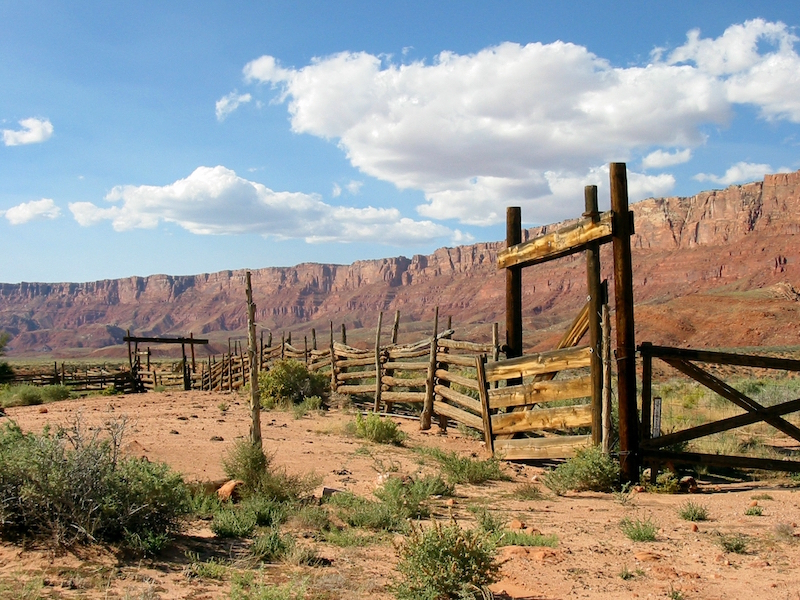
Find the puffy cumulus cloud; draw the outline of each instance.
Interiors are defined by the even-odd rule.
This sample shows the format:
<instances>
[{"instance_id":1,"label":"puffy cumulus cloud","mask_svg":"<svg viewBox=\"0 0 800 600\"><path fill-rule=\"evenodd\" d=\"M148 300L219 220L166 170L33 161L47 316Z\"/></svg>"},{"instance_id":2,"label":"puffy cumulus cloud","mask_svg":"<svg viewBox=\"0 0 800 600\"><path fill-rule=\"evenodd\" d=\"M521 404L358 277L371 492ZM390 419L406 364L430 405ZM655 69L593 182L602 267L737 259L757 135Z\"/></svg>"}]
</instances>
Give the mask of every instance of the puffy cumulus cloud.
<instances>
[{"instance_id":1,"label":"puffy cumulus cloud","mask_svg":"<svg viewBox=\"0 0 800 600\"><path fill-rule=\"evenodd\" d=\"M14 146L44 142L52 136L54 129L52 124L48 119L29 118L23 119L18 122L22 129L18 130L5 129L2 131L4 144L7 146Z\"/></svg>"},{"instance_id":2,"label":"puffy cumulus cloud","mask_svg":"<svg viewBox=\"0 0 800 600\"><path fill-rule=\"evenodd\" d=\"M416 221L402 217L398 210L383 208L358 208L334 206L322 202L317 195L292 192L276 192L263 185L237 176L235 172L222 166L197 168L189 177L164 186L116 186L105 197L113 206L101 207L89 202L71 203L68 207L79 224L87 227L109 219L115 231L123 231L138 228L155 228L161 221L173 223L195 234L238 234L251 233L280 238L302 238L309 242L350 241L380 242L395 245L431 242L435 240L462 238L462 233L428 221Z\"/></svg>"},{"instance_id":3,"label":"puffy cumulus cloud","mask_svg":"<svg viewBox=\"0 0 800 600\"><path fill-rule=\"evenodd\" d=\"M706 181L722 185L729 185L763 178L765 174L775 172L769 164L759 164L743 162L738 162L730 167L723 176L718 176L711 174L699 173L693 177L696 181L706 182ZM782 167L777 170L779 172L789 172L792 170L786 167Z\"/></svg>"},{"instance_id":4,"label":"puffy cumulus cloud","mask_svg":"<svg viewBox=\"0 0 800 600\"><path fill-rule=\"evenodd\" d=\"M642 168L646 170L649 169L661 169L679 164L687 163L691 160L692 154L691 149L684 149L684 150L672 152L672 153L661 150L656 150L645 156L642 160Z\"/></svg>"},{"instance_id":5,"label":"puffy cumulus cloud","mask_svg":"<svg viewBox=\"0 0 800 600\"><path fill-rule=\"evenodd\" d=\"M240 94L235 90L217 101L215 107L216 117L218 121L222 122L242 104L250 102L253 99L250 93Z\"/></svg>"},{"instance_id":6,"label":"puffy cumulus cloud","mask_svg":"<svg viewBox=\"0 0 800 600\"><path fill-rule=\"evenodd\" d=\"M759 108L763 117L770 119L786 119L800 124L800 57L793 47L798 39L784 23L755 19L728 28L716 39L701 39L699 30L690 31L685 44L670 53L667 60L668 64L693 63L699 71L713 75L725 89L728 100L733 103L751 104Z\"/></svg>"},{"instance_id":7,"label":"puffy cumulus cloud","mask_svg":"<svg viewBox=\"0 0 800 600\"><path fill-rule=\"evenodd\" d=\"M36 220L50 220L58 218L61 214L61 209L55 204L54 200L43 198L44 199L23 203L6 210L2 213L9 222L13 225L18 225L30 222Z\"/></svg>"},{"instance_id":8,"label":"puffy cumulus cloud","mask_svg":"<svg viewBox=\"0 0 800 600\"><path fill-rule=\"evenodd\" d=\"M455 218L469 224L501 222L505 206L511 203L534 206L541 222L571 216L582 207L583 190L575 186L587 180L598 164L642 159L642 169L663 168L691 160L691 149L705 143L707 125L726 125L733 115L733 102L755 103L767 117L794 119L800 90L795 87L800 71L794 47L795 39L784 24L756 20L729 28L719 39L703 39L698 32L690 32L684 45L669 53L657 50L650 65L617 67L579 45L561 42L527 44L503 43L466 56L444 51L430 63L418 61L404 63L364 52L346 52L319 58L300 68L284 67L273 56L263 56L244 66L245 81L266 84L279 90L277 101L287 103L293 131L337 141L353 166L374 177L425 193L426 203L418 207L419 214L436 219ZM647 189L665 189L672 176L642 177ZM789 90L774 90L785 81Z\"/></svg>"}]
</instances>

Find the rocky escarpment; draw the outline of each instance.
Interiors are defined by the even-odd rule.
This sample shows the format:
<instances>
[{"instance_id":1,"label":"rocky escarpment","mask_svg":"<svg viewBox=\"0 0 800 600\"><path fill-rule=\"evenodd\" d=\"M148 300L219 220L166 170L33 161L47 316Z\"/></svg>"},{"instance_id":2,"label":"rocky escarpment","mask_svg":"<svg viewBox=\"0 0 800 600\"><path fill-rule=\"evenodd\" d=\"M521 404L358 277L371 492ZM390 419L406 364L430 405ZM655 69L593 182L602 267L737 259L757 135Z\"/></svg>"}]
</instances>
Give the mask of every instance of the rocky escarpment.
<instances>
[{"instance_id":1,"label":"rocky escarpment","mask_svg":"<svg viewBox=\"0 0 800 600\"><path fill-rule=\"evenodd\" d=\"M800 288L800 246L794 240L800 229L800 172L765 176L764 181L703 193L687 198L648 199L634 205L636 232L633 242L634 277L638 339L701 345L797 345L797 300L789 290ZM251 273L259 325L274 331L327 329L329 322L346 323L350 330L374 326L378 311L400 310L405 322L430 321L435 304L458 325L466 327L504 319L504 276L496 268L496 254L505 244L499 242L440 249L430 255L358 261L350 265L301 264L294 267L257 269ZM220 340L245 328L244 271L226 271L183 277L159 275L82 283L38 283L0 284L0 328L11 333L10 355L67 354L118 345L126 329L139 335L175 335L192 333ZM571 317L585 298L585 273L582 259L575 256L525 270L523 278L527 344L547 343L556 336L559 323ZM526 231L527 238L554 226ZM610 256L604 256L604 267L610 267Z\"/></svg>"}]
</instances>

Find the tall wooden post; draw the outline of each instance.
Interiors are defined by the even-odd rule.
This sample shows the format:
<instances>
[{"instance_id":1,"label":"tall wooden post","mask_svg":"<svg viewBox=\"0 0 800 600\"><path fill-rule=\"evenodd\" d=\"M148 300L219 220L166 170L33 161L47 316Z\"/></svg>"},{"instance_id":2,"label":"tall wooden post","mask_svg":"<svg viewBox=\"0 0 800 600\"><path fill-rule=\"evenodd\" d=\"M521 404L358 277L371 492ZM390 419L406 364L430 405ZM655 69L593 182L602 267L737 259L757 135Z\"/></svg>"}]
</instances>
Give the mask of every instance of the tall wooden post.
<instances>
[{"instance_id":1,"label":"tall wooden post","mask_svg":"<svg viewBox=\"0 0 800 600\"><path fill-rule=\"evenodd\" d=\"M190 344L191 355L192 365L192 373L196 373L195 351L194 345L193 341ZM193 336L193 332L190 332L190 340L194 340ZM148 357L148 362L149 360L149 355Z\"/></svg>"},{"instance_id":2,"label":"tall wooden post","mask_svg":"<svg viewBox=\"0 0 800 600\"><path fill-rule=\"evenodd\" d=\"M246 293L248 313L248 348L251 416L250 439L252 445L262 449L262 440L260 418L260 400L258 380L257 346L255 317L256 307L253 301L251 281L251 272L246 270Z\"/></svg>"},{"instance_id":3,"label":"tall wooden post","mask_svg":"<svg viewBox=\"0 0 800 600\"><path fill-rule=\"evenodd\" d=\"M188 367L186 352L184 343L181 344L182 354L182 366L184 389L187 391L191 389L191 384L189 372L189 365Z\"/></svg>"},{"instance_id":4,"label":"tall wooden post","mask_svg":"<svg viewBox=\"0 0 800 600\"><path fill-rule=\"evenodd\" d=\"M344 323L342 323L341 328L341 343L346 345L347 344L346 333L346 327Z\"/></svg>"},{"instance_id":5,"label":"tall wooden post","mask_svg":"<svg viewBox=\"0 0 800 600\"><path fill-rule=\"evenodd\" d=\"M506 357L510 358L522 355L523 336L522 331L522 268L518 266L506 268ZM521 207L507 207L507 247L511 247L522 242ZM508 380L508 385L522 384L521 379Z\"/></svg>"},{"instance_id":6,"label":"tall wooden post","mask_svg":"<svg viewBox=\"0 0 800 600\"><path fill-rule=\"evenodd\" d=\"M131 347L131 342L128 338L127 345L128 356L129 362L129 366L132 373L133 370L133 363ZM126 329L126 337L130 338L130 329Z\"/></svg>"},{"instance_id":7,"label":"tall wooden post","mask_svg":"<svg viewBox=\"0 0 800 600\"><path fill-rule=\"evenodd\" d=\"M420 430L429 430L431 427L434 399L434 391L436 364L436 352L438 341L438 317L439 309L437 305L435 312L433 334L431 340L430 361L427 376L426 395L423 409L420 420Z\"/></svg>"},{"instance_id":8,"label":"tall wooden post","mask_svg":"<svg viewBox=\"0 0 800 600\"><path fill-rule=\"evenodd\" d=\"M586 256L587 281L589 312L589 323L590 345L592 350L590 370L591 374L591 405L592 427L592 444L598 447L602 441L602 367L601 344L602 339L601 328L601 307L603 302L602 293L600 261L600 244L591 242L587 245ZM599 221L597 186L585 186L585 211L584 216L591 218L593 222Z\"/></svg>"},{"instance_id":9,"label":"tall wooden post","mask_svg":"<svg viewBox=\"0 0 800 600\"><path fill-rule=\"evenodd\" d=\"M607 280L604 283L604 302L602 308L602 351L603 373L602 418L603 427L602 444L602 450L604 454L609 454L611 446L612 422L612 402L611 398L612 392L611 343L611 328L608 301Z\"/></svg>"},{"instance_id":10,"label":"tall wooden post","mask_svg":"<svg viewBox=\"0 0 800 600\"><path fill-rule=\"evenodd\" d=\"M312 342L312 350L317 350L317 344L316 333L315 328L312 328L311 332Z\"/></svg>"},{"instance_id":11,"label":"tall wooden post","mask_svg":"<svg viewBox=\"0 0 800 600\"><path fill-rule=\"evenodd\" d=\"M393 345L397 343L399 327L400 317L400 311L396 309L392 331L391 342Z\"/></svg>"},{"instance_id":12,"label":"tall wooden post","mask_svg":"<svg viewBox=\"0 0 800 600\"><path fill-rule=\"evenodd\" d=\"M381 371L380 348L381 333L383 313L382 310L379 314L378 322L376 331L375 352L376 384L373 409L375 413L379 412L382 392L382 376Z\"/></svg>"},{"instance_id":13,"label":"tall wooden post","mask_svg":"<svg viewBox=\"0 0 800 600\"><path fill-rule=\"evenodd\" d=\"M625 163L610 163L610 183L611 205L613 213L613 245L617 348L616 353L618 380L619 421L621 477L624 482L638 481L639 461L638 419L636 395L635 349L634 326L634 306L631 249L632 221L628 203L627 180Z\"/></svg>"},{"instance_id":14,"label":"tall wooden post","mask_svg":"<svg viewBox=\"0 0 800 600\"><path fill-rule=\"evenodd\" d=\"M329 345L331 365L331 392L337 392L336 364L336 358L334 346L334 331L333 320L330 323L330 340Z\"/></svg>"}]
</instances>

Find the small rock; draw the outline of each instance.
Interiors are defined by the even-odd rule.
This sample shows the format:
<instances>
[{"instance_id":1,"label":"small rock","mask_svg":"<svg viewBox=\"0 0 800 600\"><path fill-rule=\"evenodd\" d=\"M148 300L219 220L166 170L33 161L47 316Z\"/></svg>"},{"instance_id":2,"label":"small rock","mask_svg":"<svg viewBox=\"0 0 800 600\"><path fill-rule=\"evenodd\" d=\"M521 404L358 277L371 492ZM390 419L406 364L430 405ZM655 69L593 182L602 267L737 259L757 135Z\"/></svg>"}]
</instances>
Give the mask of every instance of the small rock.
<instances>
[{"instance_id":1,"label":"small rock","mask_svg":"<svg viewBox=\"0 0 800 600\"><path fill-rule=\"evenodd\" d=\"M509 523L507 527L511 530L521 530L525 528L525 523L518 519L514 519L509 522Z\"/></svg>"},{"instance_id":2,"label":"small rock","mask_svg":"<svg viewBox=\"0 0 800 600\"><path fill-rule=\"evenodd\" d=\"M770 566L769 562L765 560L757 560L752 562L748 565L751 567L758 568L765 568Z\"/></svg>"},{"instance_id":3,"label":"small rock","mask_svg":"<svg viewBox=\"0 0 800 600\"><path fill-rule=\"evenodd\" d=\"M682 490L691 493L697 492L698 488L697 483L694 477L690 476L684 476L679 480L679 484Z\"/></svg>"},{"instance_id":4,"label":"small rock","mask_svg":"<svg viewBox=\"0 0 800 600\"><path fill-rule=\"evenodd\" d=\"M224 441L224 438L220 436L216 435L215 435L211 437L210 440L211 441L219 442Z\"/></svg>"},{"instance_id":5,"label":"small rock","mask_svg":"<svg viewBox=\"0 0 800 600\"><path fill-rule=\"evenodd\" d=\"M217 489L217 495L220 501L236 501L239 497L239 493L236 489L245 484L240 480L229 480Z\"/></svg>"},{"instance_id":6,"label":"small rock","mask_svg":"<svg viewBox=\"0 0 800 600\"><path fill-rule=\"evenodd\" d=\"M38 411L40 414L44 414L48 413L48 409L45 407L40 407L38 410Z\"/></svg>"},{"instance_id":7,"label":"small rock","mask_svg":"<svg viewBox=\"0 0 800 600\"><path fill-rule=\"evenodd\" d=\"M540 547L529 551L529 556L535 560L544 561L551 558L555 558L557 556L557 552L550 548L544 547Z\"/></svg>"},{"instance_id":8,"label":"small rock","mask_svg":"<svg viewBox=\"0 0 800 600\"><path fill-rule=\"evenodd\" d=\"M454 499L453 498L449 498L446 502L445 504L449 507L451 507L455 506L456 503Z\"/></svg>"},{"instance_id":9,"label":"small rock","mask_svg":"<svg viewBox=\"0 0 800 600\"><path fill-rule=\"evenodd\" d=\"M178 420L187 421L188 419L188 417L184 416L178 416L177 418Z\"/></svg>"},{"instance_id":10,"label":"small rock","mask_svg":"<svg viewBox=\"0 0 800 600\"><path fill-rule=\"evenodd\" d=\"M328 497L333 495L337 493L341 493L343 491L338 489L330 487L324 486L323 487L321 493L321 497Z\"/></svg>"},{"instance_id":11,"label":"small rock","mask_svg":"<svg viewBox=\"0 0 800 600\"><path fill-rule=\"evenodd\" d=\"M179 431L173 429L173 430L170 431L170 434L177 435L179 435Z\"/></svg>"},{"instance_id":12,"label":"small rock","mask_svg":"<svg viewBox=\"0 0 800 600\"><path fill-rule=\"evenodd\" d=\"M692 523L691 526L691 531L694 532L698 532L699 530L699 528L697 524L696 523Z\"/></svg>"},{"instance_id":13,"label":"small rock","mask_svg":"<svg viewBox=\"0 0 800 600\"><path fill-rule=\"evenodd\" d=\"M634 554L634 559L640 562L653 562L657 561L661 559L660 555L656 553L648 551L639 551Z\"/></svg>"},{"instance_id":14,"label":"small rock","mask_svg":"<svg viewBox=\"0 0 800 600\"><path fill-rule=\"evenodd\" d=\"M758 506L758 501L756 500L752 500L749 505L750 507L754 507Z\"/></svg>"},{"instance_id":15,"label":"small rock","mask_svg":"<svg viewBox=\"0 0 800 600\"><path fill-rule=\"evenodd\" d=\"M645 492L645 487L640 485L636 485L631 488L631 492L634 493L641 493Z\"/></svg>"}]
</instances>

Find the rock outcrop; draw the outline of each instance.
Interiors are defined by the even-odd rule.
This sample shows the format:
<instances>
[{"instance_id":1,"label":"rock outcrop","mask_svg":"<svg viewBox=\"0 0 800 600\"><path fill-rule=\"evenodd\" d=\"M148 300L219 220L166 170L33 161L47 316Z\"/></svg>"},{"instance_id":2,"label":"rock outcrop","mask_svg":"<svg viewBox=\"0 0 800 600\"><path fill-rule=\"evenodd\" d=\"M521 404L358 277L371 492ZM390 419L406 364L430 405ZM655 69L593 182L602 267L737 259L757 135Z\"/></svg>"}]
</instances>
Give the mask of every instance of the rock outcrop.
<instances>
[{"instance_id":1,"label":"rock outcrop","mask_svg":"<svg viewBox=\"0 0 800 600\"><path fill-rule=\"evenodd\" d=\"M648 199L634 205L636 234L633 241L634 276L638 340L699 346L797 345L799 330L800 246L795 240L800 228L800 172L765 176L764 181L703 193L687 198ZM379 311L401 310L404 323L430 322L435 305L468 335L489 336L487 324L504 319L504 275L496 270L496 256L502 242L439 249L430 255L358 261L350 265L303 264L286 268L264 268L251 272L259 326L276 331L327 331L330 321L347 324L348 331L372 331ZM217 342L217 351L229 336L242 334L246 326L244 271L226 271L183 277L159 275L82 283L38 283L0 284L0 328L11 333L10 356L36 355L71 356L115 347L118 353L126 329L138 335L201 335ZM585 299L584 260L576 255L523 271L526 345L548 345ZM552 225L526 231L526 239L557 226ZM610 277L610 254L604 249L605 276Z\"/></svg>"}]
</instances>

